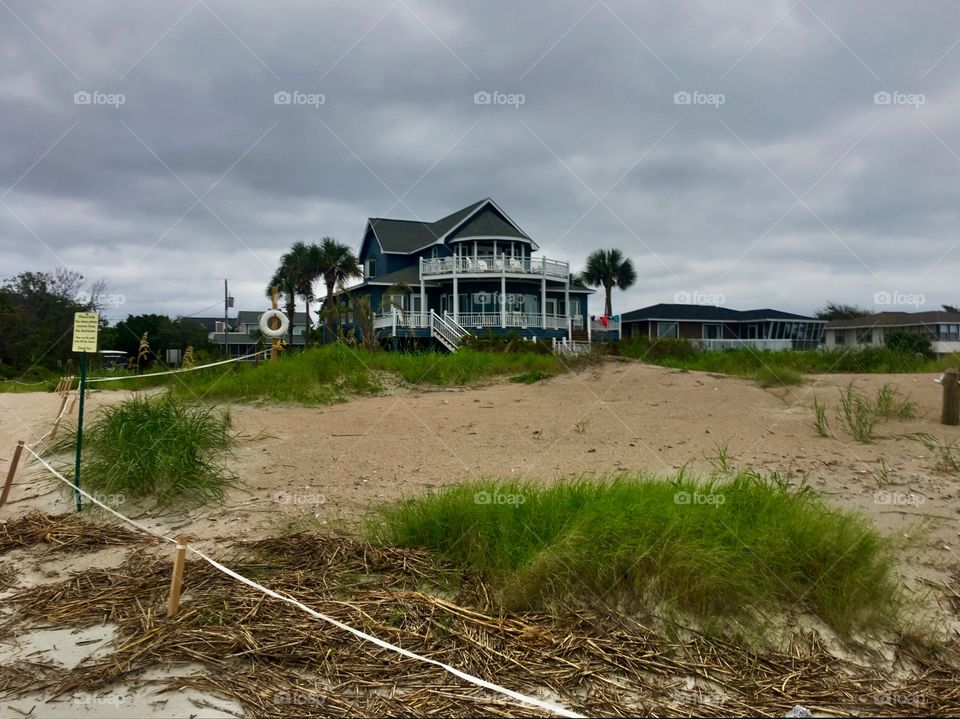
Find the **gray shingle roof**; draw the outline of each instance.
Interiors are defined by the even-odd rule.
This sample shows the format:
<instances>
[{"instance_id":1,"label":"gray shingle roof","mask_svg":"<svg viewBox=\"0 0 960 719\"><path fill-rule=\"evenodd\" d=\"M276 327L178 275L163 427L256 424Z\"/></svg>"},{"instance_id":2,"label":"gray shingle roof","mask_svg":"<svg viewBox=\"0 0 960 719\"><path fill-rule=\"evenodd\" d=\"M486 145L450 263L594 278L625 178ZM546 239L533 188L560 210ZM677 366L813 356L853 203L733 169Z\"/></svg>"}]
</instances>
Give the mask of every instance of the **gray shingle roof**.
<instances>
[{"instance_id":1,"label":"gray shingle roof","mask_svg":"<svg viewBox=\"0 0 960 719\"><path fill-rule=\"evenodd\" d=\"M860 328L884 326L903 326L928 325L942 323L960 323L960 314L943 311L928 311L926 312L884 312L847 319L831 320L827 325L827 329L840 328Z\"/></svg>"},{"instance_id":2,"label":"gray shingle roof","mask_svg":"<svg viewBox=\"0 0 960 719\"><path fill-rule=\"evenodd\" d=\"M428 222L382 218L368 218L384 252L408 254L432 244L452 230L483 205L492 201L485 198L434 222ZM481 213L457 233L466 236L479 235L515 237L531 241L528 236L508 221L502 219L493 207L489 207L487 211Z\"/></svg>"},{"instance_id":3,"label":"gray shingle roof","mask_svg":"<svg viewBox=\"0 0 960 719\"><path fill-rule=\"evenodd\" d=\"M677 304L662 303L621 314L621 321L640 321L649 319L703 321L756 321L768 319L776 320L817 321L816 318L769 309L764 309L741 311L728 308L709 305Z\"/></svg>"}]
</instances>

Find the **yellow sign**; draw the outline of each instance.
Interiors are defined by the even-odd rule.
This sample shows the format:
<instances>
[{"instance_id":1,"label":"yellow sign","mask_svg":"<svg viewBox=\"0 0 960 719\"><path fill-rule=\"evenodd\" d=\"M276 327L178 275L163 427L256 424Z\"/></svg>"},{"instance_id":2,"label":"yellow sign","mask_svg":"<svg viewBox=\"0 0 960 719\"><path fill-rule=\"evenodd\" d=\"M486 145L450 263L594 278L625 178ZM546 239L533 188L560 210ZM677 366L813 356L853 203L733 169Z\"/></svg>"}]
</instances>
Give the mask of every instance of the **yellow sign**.
<instances>
[{"instance_id":1,"label":"yellow sign","mask_svg":"<svg viewBox=\"0 0 960 719\"><path fill-rule=\"evenodd\" d=\"M75 313L72 352L97 352L99 321L99 314L95 312L80 312Z\"/></svg>"}]
</instances>

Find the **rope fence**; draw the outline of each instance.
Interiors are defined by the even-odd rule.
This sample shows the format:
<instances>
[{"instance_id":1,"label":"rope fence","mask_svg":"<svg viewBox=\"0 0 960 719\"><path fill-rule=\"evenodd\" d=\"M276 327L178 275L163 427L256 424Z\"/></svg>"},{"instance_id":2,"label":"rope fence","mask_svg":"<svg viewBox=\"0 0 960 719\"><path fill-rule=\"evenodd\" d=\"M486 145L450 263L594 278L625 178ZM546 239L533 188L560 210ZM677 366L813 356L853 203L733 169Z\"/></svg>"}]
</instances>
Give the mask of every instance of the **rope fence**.
<instances>
[{"instance_id":1,"label":"rope fence","mask_svg":"<svg viewBox=\"0 0 960 719\"><path fill-rule=\"evenodd\" d=\"M313 617L349 633L361 640L372 643L382 648L408 658L435 666L460 679L476 686L502 695L532 707L547 711L557 716L573 719L584 719L582 715L550 702L520 693L460 670L450 665L413 652L352 627L309 606L287 595L270 589L238 573L195 548L188 546L181 537L176 539L165 535L130 518L108 506L86 491L76 486L53 467L32 448L42 439L29 445L22 444L23 448L44 468L54 477L118 519L138 530L175 546L180 560L180 572L182 576L182 558L184 549L225 575L267 596L295 607ZM177 563L174 568L174 580L171 585L170 606L174 611L179 599L180 583L177 579Z\"/></svg>"}]
</instances>

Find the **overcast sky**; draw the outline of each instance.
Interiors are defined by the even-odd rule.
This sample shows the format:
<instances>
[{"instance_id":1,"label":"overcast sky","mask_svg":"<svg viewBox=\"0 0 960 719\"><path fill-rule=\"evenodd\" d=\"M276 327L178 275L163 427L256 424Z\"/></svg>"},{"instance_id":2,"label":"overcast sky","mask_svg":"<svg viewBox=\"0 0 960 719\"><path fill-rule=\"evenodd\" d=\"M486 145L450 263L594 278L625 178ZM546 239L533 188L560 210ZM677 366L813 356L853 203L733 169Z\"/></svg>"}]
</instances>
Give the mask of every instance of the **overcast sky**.
<instances>
[{"instance_id":1,"label":"overcast sky","mask_svg":"<svg viewBox=\"0 0 960 719\"><path fill-rule=\"evenodd\" d=\"M569 261L577 271L591 249L618 247L635 261L637 286L614 297L615 312L690 297L738 308L765 307L812 313L828 299L883 309L929 309L960 300L957 278L960 255L960 4L952 1L636 2L573 0L462 2L420 0L316 2L217 0L83 0L0 0L0 277L63 265L107 282L114 320L129 313L218 314L226 276L240 309L262 309L264 287L280 255L293 242L331 236L358 249L367 216L433 220L489 195L540 245L545 256ZM599 293L590 311L603 311Z\"/></svg>"}]
</instances>

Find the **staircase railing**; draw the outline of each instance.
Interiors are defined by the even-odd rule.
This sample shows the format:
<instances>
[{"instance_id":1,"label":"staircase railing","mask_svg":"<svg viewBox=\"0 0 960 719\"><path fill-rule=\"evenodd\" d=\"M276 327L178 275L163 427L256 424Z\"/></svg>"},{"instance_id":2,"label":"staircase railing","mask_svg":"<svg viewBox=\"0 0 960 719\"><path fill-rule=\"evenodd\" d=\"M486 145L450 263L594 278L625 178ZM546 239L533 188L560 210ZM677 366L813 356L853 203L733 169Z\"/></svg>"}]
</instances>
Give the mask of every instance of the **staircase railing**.
<instances>
[{"instance_id":1,"label":"staircase railing","mask_svg":"<svg viewBox=\"0 0 960 719\"><path fill-rule=\"evenodd\" d=\"M454 352L459 348L460 342L463 336L467 334L466 330L460 326L450 318L443 316L437 315L435 311L431 309L431 334L439 340L449 351Z\"/></svg>"}]
</instances>

